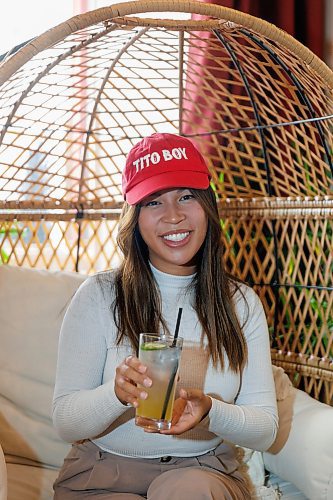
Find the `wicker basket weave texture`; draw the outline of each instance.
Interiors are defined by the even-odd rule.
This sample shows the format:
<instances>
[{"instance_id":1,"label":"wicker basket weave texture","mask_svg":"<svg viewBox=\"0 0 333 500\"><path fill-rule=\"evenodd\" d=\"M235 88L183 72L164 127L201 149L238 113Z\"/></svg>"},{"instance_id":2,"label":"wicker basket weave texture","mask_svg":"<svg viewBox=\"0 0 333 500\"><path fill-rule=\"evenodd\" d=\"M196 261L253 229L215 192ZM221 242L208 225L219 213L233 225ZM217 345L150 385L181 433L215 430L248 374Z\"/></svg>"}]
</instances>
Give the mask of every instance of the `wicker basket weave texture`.
<instances>
[{"instance_id":1,"label":"wicker basket weave texture","mask_svg":"<svg viewBox=\"0 0 333 500\"><path fill-rule=\"evenodd\" d=\"M272 335L273 361L287 369L295 384L320 399L332 403L333 391L332 341L333 337L333 73L323 62L293 38L265 21L227 8L191 1L151 1L131 2L104 8L75 17L38 37L6 60L0 68L0 246L3 262L22 266L77 270L89 273L115 266L119 260L115 240L121 202L121 172L127 152L141 137L157 131L180 133L191 136L208 158L219 203L225 239L227 265L231 272L254 285L264 304ZM164 11L202 14L203 19L158 19L137 14Z\"/></svg>"}]
</instances>

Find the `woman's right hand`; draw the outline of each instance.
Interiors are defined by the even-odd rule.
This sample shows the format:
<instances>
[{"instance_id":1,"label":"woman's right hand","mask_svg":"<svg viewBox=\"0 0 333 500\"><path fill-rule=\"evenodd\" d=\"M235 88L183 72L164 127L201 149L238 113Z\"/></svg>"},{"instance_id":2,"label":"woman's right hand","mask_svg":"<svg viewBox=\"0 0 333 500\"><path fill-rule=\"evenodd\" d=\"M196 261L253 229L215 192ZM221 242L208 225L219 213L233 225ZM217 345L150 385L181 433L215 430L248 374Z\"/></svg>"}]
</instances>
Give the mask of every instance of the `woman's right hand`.
<instances>
[{"instance_id":1,"label":"woman's right hand","mask_svg":"<svg viewBox=\"0 0 333 500\"><path fill-rule=\"evenodd\" d=\"M138 407L138 399L145 399L149 396L146 391L138 386L149 387L152 385L152 380L146 375L147 367L141 363L141 362L136 356L128 356L116 369L115 385L114 386L116 395L122 404Z\"/></svg>"}]
</instances>

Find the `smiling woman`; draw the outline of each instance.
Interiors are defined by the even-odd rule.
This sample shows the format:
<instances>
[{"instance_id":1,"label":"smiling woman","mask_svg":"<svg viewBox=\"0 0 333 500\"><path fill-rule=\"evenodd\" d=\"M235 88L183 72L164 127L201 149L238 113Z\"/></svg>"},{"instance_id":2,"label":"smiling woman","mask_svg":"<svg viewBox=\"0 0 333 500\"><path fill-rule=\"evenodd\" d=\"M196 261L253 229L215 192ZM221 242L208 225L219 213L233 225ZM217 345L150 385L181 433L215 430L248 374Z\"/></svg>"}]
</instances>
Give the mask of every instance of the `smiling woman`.
<instances>
[{"instance_id":1,"label":"smiling woman","mask_svg":"<svg viewBox=\"0 0 333 500\"><path fill-rule=\"evenodd\" d=\"M226 274L223 263L222 235L215 194L209 185L210 174L203 156L189 139L174 134L158 133L145 138L136 144L128 154L122 180L124 204L119 225L118 244L125 257L119 268L90 278L80 287L69 308L62 327L54 400L54 422L61 436L74 444L54 486L56 499L64 500L87 496L116 499L121 492L126 499L170 500L193 497L197 499L247 499L251 497L250 487L239 466L233 444L265 451L274 441L277 428L277 412L267 325L261 301L252 290ZM139 334L143 332L170 333L175 331L176 313L179 307L183 312L179 335L184 339L177 394L170 428L153 432L136 426L132 407L137 408L142 400L150 400L148 389L159 383L137 357ZM132 475L124 482L124 475L129 469ZM114 469L123 471L118 475L111 474Z\"/></svg>"}]
</instances>

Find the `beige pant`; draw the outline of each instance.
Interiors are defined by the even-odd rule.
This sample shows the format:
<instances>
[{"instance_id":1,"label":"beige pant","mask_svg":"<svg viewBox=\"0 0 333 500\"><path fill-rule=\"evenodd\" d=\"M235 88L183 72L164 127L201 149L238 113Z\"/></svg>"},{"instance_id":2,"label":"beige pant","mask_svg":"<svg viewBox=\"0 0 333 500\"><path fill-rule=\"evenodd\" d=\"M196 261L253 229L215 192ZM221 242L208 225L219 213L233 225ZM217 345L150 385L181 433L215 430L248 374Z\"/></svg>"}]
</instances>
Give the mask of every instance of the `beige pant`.
<instances>
[{"instance_id":1,"label":"beige pant","mask_svg":"<svg viewBox=\"0 0 333 500\"><path fill-rule=\"evenodd\" d=\"M184 458L176 457L164 457L156 459L145 459L121 457L103 451L90 441L74 445L67 457L54 485L55 494L54 499L59 500L78 500L92 497L101 500L137 500L146 498L152 500L248 500L252 497L247 483L241 474L237 471L238 463L233 455L233 451L229 445L222 444L213 451L201 456Z\"/></svg>"}]
</instances>

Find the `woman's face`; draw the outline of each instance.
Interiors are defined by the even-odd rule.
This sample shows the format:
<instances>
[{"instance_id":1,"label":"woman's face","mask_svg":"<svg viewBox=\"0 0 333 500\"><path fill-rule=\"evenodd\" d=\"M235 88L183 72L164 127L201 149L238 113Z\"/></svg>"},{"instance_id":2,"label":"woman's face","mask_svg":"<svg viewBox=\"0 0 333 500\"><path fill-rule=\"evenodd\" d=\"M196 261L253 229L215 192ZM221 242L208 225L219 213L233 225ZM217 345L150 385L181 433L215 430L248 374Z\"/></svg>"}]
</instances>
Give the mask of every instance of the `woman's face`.
<instances>
[{"instance_id":1,"label":"woman's face","mask_svg":"<svg viewBox=\"0 0 333 500\"><path fill-rule=\"evenodd\" d=\"M196 268L196 256L205 239L208 223L207 215L201 206L188 189L176 188L155 193L142 201L138 222L139 231L148 248L150 260L154 267L165 273L176 275L188 275L194 273Z\"/></svg>"}]
</instances>

